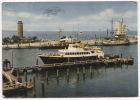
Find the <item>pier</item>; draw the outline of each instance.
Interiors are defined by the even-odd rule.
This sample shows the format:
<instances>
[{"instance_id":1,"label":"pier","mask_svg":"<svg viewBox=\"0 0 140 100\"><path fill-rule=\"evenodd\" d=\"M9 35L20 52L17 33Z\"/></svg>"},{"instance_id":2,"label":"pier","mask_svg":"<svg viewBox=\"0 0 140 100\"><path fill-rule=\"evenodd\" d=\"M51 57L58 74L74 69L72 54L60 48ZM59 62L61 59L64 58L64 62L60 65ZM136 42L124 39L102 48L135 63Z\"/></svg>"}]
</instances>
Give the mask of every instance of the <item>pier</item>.
<instances>
[{"instance_id":1,"label":"pier","mask_svg":"<svg viewBox=\"0 0 140 100\"><path fill-rule=\"evenodd\" d=\"M107 65L111 65L115 64L113 65L118 64L133 64L134 60L132 57L128 57L130 58L121 58L107 59L103 59L93 60L79 61L71 62L57 63L48 64L40 65L29 66L25 67L21 67L13 68L13 71L22 71L26 72L27 70L31 70L35 71L39 69L43 69L56 68L66 67L75 66L81 65L92 64L102 64Z\"/></svg>"}]
</instances>

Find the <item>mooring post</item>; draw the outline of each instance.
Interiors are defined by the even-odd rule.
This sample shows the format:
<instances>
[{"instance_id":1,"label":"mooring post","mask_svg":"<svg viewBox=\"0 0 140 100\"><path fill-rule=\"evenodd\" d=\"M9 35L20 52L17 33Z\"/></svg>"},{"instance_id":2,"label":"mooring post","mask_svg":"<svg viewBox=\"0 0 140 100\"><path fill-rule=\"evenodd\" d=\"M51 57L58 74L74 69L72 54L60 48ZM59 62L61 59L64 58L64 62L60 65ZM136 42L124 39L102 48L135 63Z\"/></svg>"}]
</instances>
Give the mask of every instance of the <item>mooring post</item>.
<instances>
[{"instance_id":1,"label":"mooring post","mask_svg":"<svg viewBox=\"0 0 140 100\"><path fill-rule=\"evenodd\" d=\"M36 65L38 65L38 59L36 59Z\"/></svg>"},{"instance_id":2,"label":"mooring post","mask_svg":"<svg viewBox=\"0 0 140 100\"><path fill-rule=\"evenodd\" d=\"M19 70L16 70L17 76L19 79Z\"/></svg>"},{"instance_id":3,"label":"mooring post","mask_svg":"<svg viewBox=\"0 0 140 100\"><path fill-rule=\"evenodd\" d=\"M79 68L77 68L77 73L79 76Z\"/></svg>"},{"instance_id":4,"label":"mooring post","mask_svg":"<svg viewBox=\"0 0 140 100\"><path fill-rule=\"evenodd\" d=\"M59 70L57 70L57 82L59 85Z\"/></svg>"},{"instance_id":5,"label":"mooring post","mask_svg":"<svg viewBox=\"0 0 140 100\"><path fill-rule=\"evenodd\" d=\"M92 72L92 66L90 66L90 75Z\"/></svg>"},{"instance_id":6,"label":"mooring post","mask_svg":"<svg viewBox=\"0 0 140 100\"><path fill-rule=\"evenodd\" d=\"M27 86L27 72L24 72L24 77L26 84L26 88Z\"/></svg>"},{"instance_id":7,"label":"mooring post","mask_svg":"<svg viewBox=\"0 0 140 100\"><path fill-rule=\"evenodd\" d=\"M57 77L59 77L59 70L57 70Z\"/></svg>"},{"instance_id":8,"label":"mooring post","mask_svg":"<svg viewBox=\"0 0 140 100\"><path fill-rule=\"evenodd\" d=\"M67 69L67 76L69 76L69 69Z\"/></svg>"},{"instance_id":9,"label":"mooring post","mask_svg":"<svg viewBox=\"0 0 140 100\"><path fill-rule=\"evenodd\" d=\"M85 74L85 67L83 67L83 74Z\"/></svg>"},{"instance_id":10,"label":"mooring post","mask_svg":"<svg viewBox=\"0 0 140 100\"><path fill-rule=\"evenodd\" d=\"M20 75L18 78L18 82L22 83L22 77Z\"/></svg>"},{"instance_id":11,"label":"mooring post","mask_svg":"<svg viewBox=\"0 0 140 100\"><path fill-rule=\"evenodd\" d=\"M42 97L44 97L45 91L44 87L45 89L44 84L44 83L41 84L42 88Z\"/></svg>"},{"instance_id":12,"label":"mooring post","mask_svg":"<svg viewBox=\"0 0 140 100\"><path fill-rule=\"evenodd\" d=\"M36 96L36 92L35 83L35 77L33 77L33 92L34 98Z\"/></svg>"},{"instance_id":13,"label":"mooring post","mask_svg":"<svg viewBox=\"0 0 140 100\"><path fill-rule=\"evenodd\" d=\"M48 71L46 71L46 76L47 82L48 84Z\"/></svg>"}]
</instances>

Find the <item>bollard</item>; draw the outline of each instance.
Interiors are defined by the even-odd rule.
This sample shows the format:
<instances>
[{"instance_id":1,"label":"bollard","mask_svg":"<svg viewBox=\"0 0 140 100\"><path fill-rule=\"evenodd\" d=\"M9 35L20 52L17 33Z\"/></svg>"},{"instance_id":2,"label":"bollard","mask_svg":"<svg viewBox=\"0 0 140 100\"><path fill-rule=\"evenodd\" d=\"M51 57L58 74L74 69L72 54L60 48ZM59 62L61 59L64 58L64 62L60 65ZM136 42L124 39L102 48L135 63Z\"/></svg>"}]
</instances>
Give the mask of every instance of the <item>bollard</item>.
<instances>
[{"instance_id":1,"label":"bollard","mask_svg":"<svg viewBox=\"0 0 140 100\"><path fill-rule=\"evenodd\" d=\"M26 84L26 88L27 86L27 72L24 72L24 77Z\"/></svg>"},{"instance_id":2,"label":"bollard","mask_svg":"<svg viewBox=\"0 0 140 100\"><path fill-rule=\"evenodd\" d=\"M33 77L33 92L34 98L36 96L36 92L35 83L35 77Z\"/></svg>"},{"instance_id":3,"label":"bollard","mask_svg":"<svg viewBox=\"0 0 140 100\"><path fill-rule=\"evenodd\" d=\"M41 84L42 90L42 97L44 97L45 91L44 87L45 89L44 84L44 83Z\"/></svg>"},{"instance_id":4,"label":"bollard","mask_svg":"<svg viewBox=\"0 0 140 100\"><path fill-rule=\"evenodd\" d=\"M38 65L38 59L36 59L36 65Z\"/></svg>"}]
</instances>

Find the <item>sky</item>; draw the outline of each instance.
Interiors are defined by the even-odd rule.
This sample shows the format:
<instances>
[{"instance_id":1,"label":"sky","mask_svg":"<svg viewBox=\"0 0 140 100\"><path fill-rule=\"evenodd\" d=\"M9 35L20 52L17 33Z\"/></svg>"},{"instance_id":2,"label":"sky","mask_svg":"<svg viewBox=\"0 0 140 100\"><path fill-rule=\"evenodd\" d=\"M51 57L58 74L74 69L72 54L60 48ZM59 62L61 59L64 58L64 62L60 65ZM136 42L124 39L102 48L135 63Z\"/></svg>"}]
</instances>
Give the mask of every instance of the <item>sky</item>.
<instances>
[{"instance_id":1,"label":"sky","mask_svg":"<svg viewBox=\"0 0 140 100\"><path fill-rule=\"evenodd\" d=\"M127 29L132 30L137 30L137 2L131 1L105 1L99 2L95 1L85 2L87 1L77 2L60 2L56 1L58 2L3 2L2 5L2 30L9 30L7 31L13 30L17 30L17 22L21 20L22 20L24 27L24 31L57 31L61 29L65 31L71 31L75 30L84 31L94 31L110 29L111 25L110 20L113 19L114 21L114 31L115 29L115 24L117 21L121 21L123 17L123 19L126 25Z\"/></svg>"}]
</instances>

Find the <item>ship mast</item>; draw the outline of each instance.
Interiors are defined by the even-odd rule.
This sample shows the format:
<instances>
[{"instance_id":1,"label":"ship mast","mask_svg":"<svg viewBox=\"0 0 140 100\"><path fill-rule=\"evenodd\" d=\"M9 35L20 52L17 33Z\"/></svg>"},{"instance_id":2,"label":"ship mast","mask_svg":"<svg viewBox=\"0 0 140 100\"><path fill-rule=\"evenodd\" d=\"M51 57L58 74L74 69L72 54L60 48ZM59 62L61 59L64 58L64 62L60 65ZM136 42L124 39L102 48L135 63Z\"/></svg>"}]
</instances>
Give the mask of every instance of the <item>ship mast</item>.
<instances>
[{"instance_id":1,"label":"ship mast","mask_svg":"<svg viewBox=\"0 0 140 100\"><path fill-rule=\"evenodd\" d=\"M113 20L114 19L110 20L111 24L111 31L110 32L112 38L114 33L113 28Z\"/></svg>"}]
</instances>

